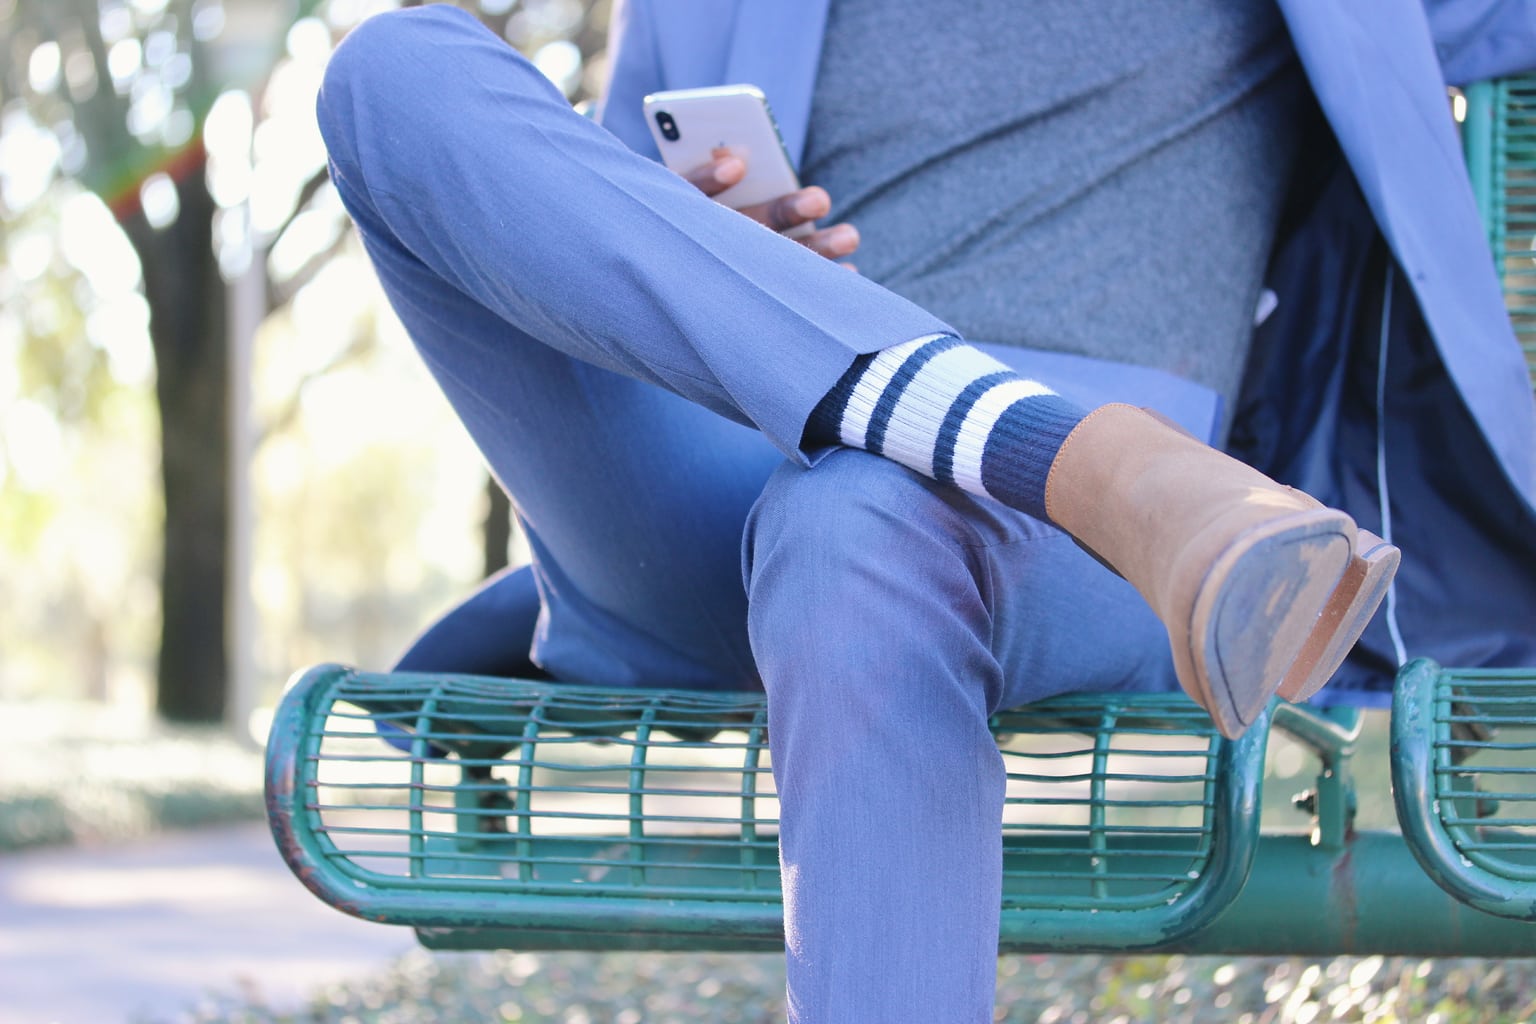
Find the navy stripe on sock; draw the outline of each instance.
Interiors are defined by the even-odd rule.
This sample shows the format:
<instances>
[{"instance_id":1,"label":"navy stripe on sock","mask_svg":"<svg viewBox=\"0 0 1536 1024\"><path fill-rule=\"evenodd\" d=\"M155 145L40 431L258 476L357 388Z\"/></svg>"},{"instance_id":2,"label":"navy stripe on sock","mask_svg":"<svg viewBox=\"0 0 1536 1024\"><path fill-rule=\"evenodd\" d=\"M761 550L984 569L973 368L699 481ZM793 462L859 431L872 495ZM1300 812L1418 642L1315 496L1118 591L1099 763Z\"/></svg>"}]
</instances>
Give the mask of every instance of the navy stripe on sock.
<instances>
[{"instance_id":1,"label":"navy stripe on sock","mask_svg":"<svg viewBox=\"0 0 1536 1024\"><path fill-rule=\"evenodd\" d=\"M858 382L878 353L868 353L857 356L848 369L829 392L818 403L807 422L803 435L807 447L841 444L841 424L847 406Z\"/></svg>"},{"instance_id":2,"label":"navy stripe on sock","mask_svg":"<svg viewBox=\"0 0 1536 1024\"><path fill-rule=\"evenodd\" d=\"M866 433L866 450L877 455L883 455L884 439L891 416L908 386L924 366L936 355L958 346L962 343L954 336L940 336L921 346L910 354L892 377L875 405Z\"/></svg>"},{"instance_id":3,"label":"navy stripe on sock","mask_svg":"<svg viewBox=\"0 0 1536 1024\"><path fill-rule=\"evenodd\" d=\"M982 455L981 473L982 485L988 493L1003 503L1046 521L1045 485L1052 464L1066 438L1085 416L1084 410L1056 394L1019 399L1005 410L988 436Z\"/></svg>"},{"instance_id":4,"label":"navy stripe on sock","mask_svg":"<svg viewBox=\"0 0 1536 1024\"><path fill-rule=\"evenodd\" d=\"M1012 370L1003 370L978 378L965 388L950 407L941 424L937 435L933 462L935 479L945 484L954 484L953 467L953 457L961 426L974 405L984 393L993 387L1017 376Z\"/></svg>"}]
</instances>

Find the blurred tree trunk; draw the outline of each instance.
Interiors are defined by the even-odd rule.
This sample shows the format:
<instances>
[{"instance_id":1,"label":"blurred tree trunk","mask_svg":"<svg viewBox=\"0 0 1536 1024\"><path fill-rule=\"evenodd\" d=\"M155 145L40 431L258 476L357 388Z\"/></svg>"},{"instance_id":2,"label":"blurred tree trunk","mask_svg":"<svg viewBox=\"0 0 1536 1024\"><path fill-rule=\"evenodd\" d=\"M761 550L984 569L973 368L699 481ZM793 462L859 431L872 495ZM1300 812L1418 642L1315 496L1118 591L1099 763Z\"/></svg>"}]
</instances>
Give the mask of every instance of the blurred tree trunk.
<instances>
[{"instance_id":1,"label":"blurred tree trunk","mask_svg":"<svg viewBox=\"0 0 1536 1024\"><path fill-rule=\"evenodd\" d=\"M133 246L141 266L157 375L156 386L162 443L163 539L160 598L162 618L157 670L156 711L171 721L215 724L223 720L229 687L225 618L229 568L229 430L227 404L230 382L226 287L213 246L215 204L206 182L206 153L198 136L180 151L152 150L129 131L129 96L112 85L101 0L33 1L25 5L34 19L50 26L52 38L72 39L89 54L97 85L71 101L74 124L85 140L94 169L90 183L103 196ZM138 186L153 169L164 172L175 184L179 211L171 222L156 228L145 216ZM219 88L200 53L193 63L187 94L205 98L215 96ZM162 24L180 33L190 33L192 3L179 0Z\"/></svg>"},{"instance_id":2,"label":"blurred tree trunk","mask_svg":"<svg viewBox=\"0 0 1536 1024\"><path fill-rule=\"evenodd\" d=\"M153 229L137 204L116 213L142 264L157 374L157 395L161 427L164 512L162 583L162 621L157 678L157 712L167 720L215 724L223 719L227 696L226 599L229 535L229 430L226 401L230 373L226 316L226 290L211 243L215 204L206 185L201 149L174 175L180 207L178 218L164 229Z\"/></svg>"},{"instance_id":3,"label":"blurred tree trunk","mask_svg":"<svg viewBox=\"0 0 1536 1024\"><path fill-rule=\"evenodd\" d=\"M514 527L510 499L495 478L487 475L486 487L487 509L483 524L483 576L488 577L506 568L509 563L508 554Z\"/></svg>"},{"instance_id":4,"label":"blurred tree trunk","mask_svg":"<svg viewBox=\"0 0 1536 1024\"><path fill-rule=\"evenodd\" d=\"M187 80L173 86L175 100L201 119L225 83L217 80L208 40L193 38L196 10L219 6L191 0L126 5L120 0L0 0L0 24L17 44L0 47L0 99L25 99L42 125L65 124L84 144L86 163L78 177L111 207L141 261L157 375L157 396L161 423L164 512L160 639L156 702L159 715L178 722L222 722L229 699L230 680L226 649L227 582L230 571L230 428L227 404L231 371L227 293L212 243L216 207L205 180L206 155L195 138L185 149L130 131L130 107L142 67L114 82L104 25L113 24L113 46L125 41L120 16L132 7L131 29L175 36L182 51L193 58ZM520 45L531 51L556 38L574 38L588 59L601 49L608 16L608 0L581 0L578 11L552 0L518 33ZM513 524L505 494L492 482L484 546L487 573L505 566ZM175 182L180 211L170 223L156 229L139 206L138 186L159 171ZM27 53L41 40L56 42L65 74L45 95L29 92ZM504 37L514 17L531 14L525 3L498 5L499 13L486 19ZM303 190L298 205L303 208L323 185L323 174ZM293 18L312 13L319 0L304 0L289 11ZM558 31L540 28L555 14ZM416 6L421 0L400 0L401 6ZM143 46L130 59L140 64ZM332 253L321 253L315 267Z\"/></svg>"}]
</instances>

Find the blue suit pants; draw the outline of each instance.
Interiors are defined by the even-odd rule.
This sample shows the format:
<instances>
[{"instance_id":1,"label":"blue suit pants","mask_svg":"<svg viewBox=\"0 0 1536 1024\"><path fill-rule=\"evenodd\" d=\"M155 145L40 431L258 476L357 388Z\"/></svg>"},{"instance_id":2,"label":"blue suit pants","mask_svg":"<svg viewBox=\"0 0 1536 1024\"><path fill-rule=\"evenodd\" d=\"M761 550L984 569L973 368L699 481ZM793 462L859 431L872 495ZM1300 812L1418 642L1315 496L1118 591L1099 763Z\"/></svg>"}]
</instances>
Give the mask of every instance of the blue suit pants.
<instances>
[{"instance_id":1,"label":"blue suit pants","mask_svg":"<svg viewBox=\"0 0 1536 1024\"><path fill-rule=\"evenodd\" d=\"M990 1021L1000 892L1003 763L986 725L992 711L1073 690L1172 687L1166 636L1138 596L1053 527L853 449L801 450L801 431L810 411L856 355L946 328L920 308L715 204L576 113L535 69L455 7L435 6L370 18L337 50L323 88L319 112L337 186L392 302L424 360L513 502L533 551L532 571L499 578L415 646L405 667L486 670L530 657L560 680L603 685L767 688L774 773L783 805L781 839L792 1020Z\"/></svg>"}]
</instances>

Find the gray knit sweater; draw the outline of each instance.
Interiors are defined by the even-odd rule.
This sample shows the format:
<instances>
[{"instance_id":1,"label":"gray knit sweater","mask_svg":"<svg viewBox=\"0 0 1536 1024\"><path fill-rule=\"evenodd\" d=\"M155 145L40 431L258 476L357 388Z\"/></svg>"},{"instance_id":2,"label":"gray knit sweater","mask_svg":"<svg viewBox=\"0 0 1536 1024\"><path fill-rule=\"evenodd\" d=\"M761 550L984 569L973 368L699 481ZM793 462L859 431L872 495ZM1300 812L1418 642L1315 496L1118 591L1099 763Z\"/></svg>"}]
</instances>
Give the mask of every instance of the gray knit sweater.
<instances>
[{"instance_id":1,"label":"gray knit sweater","mask_svg":"<svg viewBox=\"0 0 1536 1024\"><path fill-rule=\"evenodd\" d=\"M1268 0L832 0L801 177L827 188L835 202L831 222L850 220L862 231L863 245L854 258L861 272L926 307L975 340L1070 352L1168 370L1233 397L1239 384L1264 264L1292 160L1302 79L1279 13Z\"/></svg>"}]
</instances>

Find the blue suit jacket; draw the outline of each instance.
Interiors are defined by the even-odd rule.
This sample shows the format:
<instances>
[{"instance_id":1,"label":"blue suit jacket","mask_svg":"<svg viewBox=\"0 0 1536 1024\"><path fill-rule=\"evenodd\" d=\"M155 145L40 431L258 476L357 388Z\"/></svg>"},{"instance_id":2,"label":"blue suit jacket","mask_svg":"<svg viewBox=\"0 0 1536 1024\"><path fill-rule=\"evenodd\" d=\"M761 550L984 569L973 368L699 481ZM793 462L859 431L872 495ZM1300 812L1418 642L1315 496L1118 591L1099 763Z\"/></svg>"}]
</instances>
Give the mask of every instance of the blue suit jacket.
<instances>
[{"instance_id":1,"label":"blue suit jacket","mask_svg":"<svg viewBox=\"0 0 1536 1024\"><path fill-rule=\"evenodd\" d=\"M1330 131L1318 144L1343 156L1297 198L1270 277L1282 305L1261 331L1234 435L1233 450L1270 472L1350 511L1363 526L1389 532L1406 554L1388 615L1379 615L1329 695L1361 690L1383 695L1401 658L1426 654L1457 665L1536 664L1536 406L1475 206L1444 87L1536 67L1536 0L1354 0L1347 4L1278 0ZM598 113L602 123L638 152L657 156L639 104L646 92L733 82L753 82L767 93L793 158L803 150L829 0L630 0L614 14L611 84Z\"/></svg>"}]
</instances>

